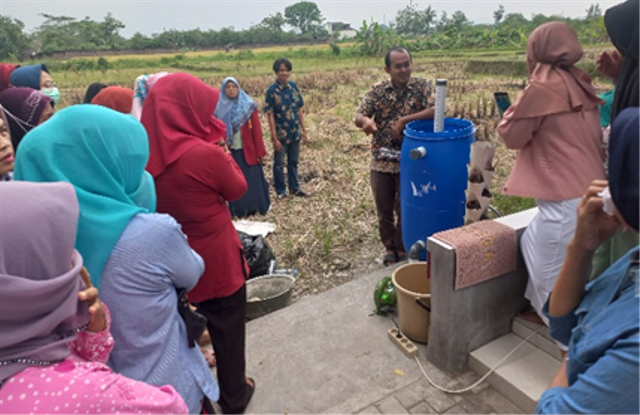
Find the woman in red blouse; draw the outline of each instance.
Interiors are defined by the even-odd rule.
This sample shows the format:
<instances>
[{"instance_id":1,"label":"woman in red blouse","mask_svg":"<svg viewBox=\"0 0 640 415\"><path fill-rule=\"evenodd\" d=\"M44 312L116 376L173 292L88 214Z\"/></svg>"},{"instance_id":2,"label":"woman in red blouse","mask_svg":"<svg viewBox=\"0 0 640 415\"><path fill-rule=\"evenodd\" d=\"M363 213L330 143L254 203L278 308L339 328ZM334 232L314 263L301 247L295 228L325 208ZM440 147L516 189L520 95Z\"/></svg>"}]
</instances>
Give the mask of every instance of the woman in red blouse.
<instances>
[{"instance_id":1,"label":"woman in red blouse","mask_svg":"<svg viewBox=\"0 0 640 415\"><path fill-rule=\"evenodd\" d=\"M226 142L231 151L232 156L242 171L248 185L248 190L242 198L228 205L232 216L239 217L249 216L257 213L264 214L268 212L270 208L269 188L262 169L262 161L266 154L261 126L256 102L244 92L235 78L229 77L222 81L220 97L214 115L226 124Z\"/></svg>"},{"instance_id":2,"label":"woman in red blouse","mask_svg":"<svg viewBox=\"0 0 640 415\"><path fill-rule=\"evenodd\" d=\"M149 135L150 157L147 169L155 179L157 196L157 212L170 214L180 223L192 248L205 260L205 271L197 285L188 295L189 299L208 320L207 326L216 356L220 396L219 403L224 413L242 413L252 397L255 386L253 379L245 377L245 317L246 297L245 278L249 271L243 255L241 242L231 220L227 202L240 198L247 191L247 183L240 169L223 146L226 132L224 123L213 116L220 92L189 74L177 73L159 79L146 98L141 120Z\"/></svg>"}]
</instances>

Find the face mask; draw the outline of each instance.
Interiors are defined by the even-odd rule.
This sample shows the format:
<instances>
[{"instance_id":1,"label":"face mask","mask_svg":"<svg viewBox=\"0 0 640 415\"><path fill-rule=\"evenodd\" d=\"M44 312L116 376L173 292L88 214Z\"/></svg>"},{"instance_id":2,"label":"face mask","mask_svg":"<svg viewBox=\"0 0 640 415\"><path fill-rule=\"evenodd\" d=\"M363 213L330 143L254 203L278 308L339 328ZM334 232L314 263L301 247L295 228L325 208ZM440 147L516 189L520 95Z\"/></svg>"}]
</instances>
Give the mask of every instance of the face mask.
<instances>
[{"instance_id":1,"label":"face mask","mask_svg":"<svg viewBox=\"0 0 640 415\"><path fill-rule=\"evenodd\" d=\"M60 99L60 93L57 87L54 87L50 88L45 88L41 89L41 92L52 99L54 103L55 104L59 104L58 103Z\"/></svg>"}]
</instances>

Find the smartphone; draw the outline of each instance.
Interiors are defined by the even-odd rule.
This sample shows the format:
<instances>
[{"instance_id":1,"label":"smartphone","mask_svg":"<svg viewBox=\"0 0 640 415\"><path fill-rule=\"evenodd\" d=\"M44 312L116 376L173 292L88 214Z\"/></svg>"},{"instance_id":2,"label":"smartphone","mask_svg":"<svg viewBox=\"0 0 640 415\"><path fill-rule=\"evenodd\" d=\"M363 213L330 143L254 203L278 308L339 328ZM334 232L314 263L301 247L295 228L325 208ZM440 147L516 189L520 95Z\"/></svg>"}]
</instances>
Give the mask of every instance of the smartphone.
<instances>
[{"instance_id":1,"label":"smartphone","mask_svg":"<svg viewBox=\"0 0 640 415\"><path fill-rule=\"evenodd\" d=\"M504 113L511 105L511 103L508 94L505 92L494 92L493 94L496 105L499 112L500 117L502 117Z\"/></svg>"}]
</instances>

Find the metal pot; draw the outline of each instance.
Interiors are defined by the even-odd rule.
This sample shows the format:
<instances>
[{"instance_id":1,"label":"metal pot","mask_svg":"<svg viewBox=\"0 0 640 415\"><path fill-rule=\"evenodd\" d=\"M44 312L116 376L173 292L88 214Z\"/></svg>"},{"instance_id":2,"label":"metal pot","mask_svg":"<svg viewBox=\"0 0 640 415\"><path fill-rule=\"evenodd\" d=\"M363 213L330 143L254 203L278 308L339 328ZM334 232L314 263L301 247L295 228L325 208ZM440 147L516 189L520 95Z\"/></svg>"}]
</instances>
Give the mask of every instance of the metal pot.
<instances>
[{"instance_id":1,"label":"metal pot","mask_svg":"<svg viewBox=\"0 0 640 415\"><path fill-rule=\"evenodd\" d=\"M251 320L285 307L289 305L291 301L292 288L296 280L293 276L282 274L274 274L254 278L247 281L246 286L247 292L246 319Z\"/></svg>"}]
</instances>

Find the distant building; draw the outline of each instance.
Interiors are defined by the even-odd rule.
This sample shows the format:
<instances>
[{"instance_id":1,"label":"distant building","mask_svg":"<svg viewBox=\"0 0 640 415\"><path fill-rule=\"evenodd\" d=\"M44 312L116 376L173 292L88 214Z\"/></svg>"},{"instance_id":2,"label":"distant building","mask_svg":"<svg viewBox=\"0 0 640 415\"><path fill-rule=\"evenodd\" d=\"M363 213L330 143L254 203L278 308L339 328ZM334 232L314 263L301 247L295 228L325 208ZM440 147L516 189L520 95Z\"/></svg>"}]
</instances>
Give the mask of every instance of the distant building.
<instances>
[{"instance_id":1,"label":"distant building","mask_svg":"<svg viewBox=\"0 0 640 415\"><path fill-rule=\"evenodd\" d=\"M327 30L329 34L335 36L336 40L341 40L353 38L356 36L357 32L355 29L351 28L349 23L335 22L329 22L326 26Z\"/></svg>"}]
</instances>

